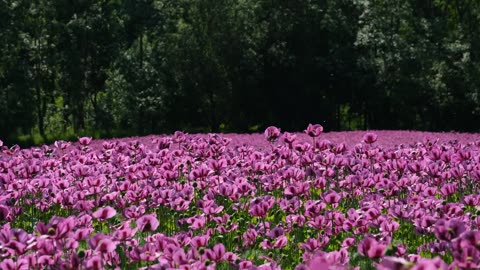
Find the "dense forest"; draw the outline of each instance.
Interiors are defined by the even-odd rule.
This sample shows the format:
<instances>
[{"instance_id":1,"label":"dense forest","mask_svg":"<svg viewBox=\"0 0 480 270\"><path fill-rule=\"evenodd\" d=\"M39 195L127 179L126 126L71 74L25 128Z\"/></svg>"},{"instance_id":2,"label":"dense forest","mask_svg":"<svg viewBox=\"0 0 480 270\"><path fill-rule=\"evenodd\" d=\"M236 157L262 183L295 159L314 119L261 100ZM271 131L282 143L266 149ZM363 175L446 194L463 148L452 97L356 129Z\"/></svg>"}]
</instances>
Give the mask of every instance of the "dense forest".
<instances>
[{"instance_id":1,"label":"dense forest","mask_svg":"<svg viewBox=\"0 0 480 270\"><path fill-rule=\"evenodd\" d=\"M0 0L0 139L10 143L28 144L71 138L84 134L102 137L168 133L178 129L193 132L253 132L276 124L286 130L301 130L310 122L323 124L327 130L374 129L396 129L480 131L480 1L476 0L132 0Z\"/></svg>"}]
</instances>

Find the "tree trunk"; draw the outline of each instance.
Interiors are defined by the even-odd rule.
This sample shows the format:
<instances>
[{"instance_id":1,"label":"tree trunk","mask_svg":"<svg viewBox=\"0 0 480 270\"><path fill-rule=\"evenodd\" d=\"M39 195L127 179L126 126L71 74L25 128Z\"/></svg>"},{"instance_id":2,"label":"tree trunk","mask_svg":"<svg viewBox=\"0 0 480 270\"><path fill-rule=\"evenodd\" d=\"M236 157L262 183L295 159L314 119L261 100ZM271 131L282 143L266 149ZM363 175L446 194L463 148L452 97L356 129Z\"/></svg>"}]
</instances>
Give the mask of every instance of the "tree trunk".
<instances>
[{"instance_id":1,"label":"tree trunk","mask_svg":"<svg viewBox=\"0 0 480 270\"><path fill-rule=\"evenodd\" d=\"M211 128L211 132L216 132L218 131L218 127L216 113L216 108L215 97L213 92L214 91L210 89L209 94L210 104L210 108Z\"/></svg>"},{"instance_id":2,"label":"tree trunk","mask_svg":"<svg viewBox=\"0 0 480 270\"><path fill-rule=\"evenodd\" d=\"M98 129L99 127L99 113L97 97L98 92L96 91L95 91L92 96L91 99L91 103L93 108L95 121L94 120L94 125L95 129Z\"/></svg>"},{"instance_id":3,"label":"tree trunk","mask_svg":"<svg viewBox=\"0 0 480 270\"><path fill-rule=\"evenodd\" d=\"M143 34L141 31L139 38L139 59L140 71L143 75L142 71L143 67L143 56L144 52L143 45Z\"/></svg>"},{"instance_id":4,"label":"tree trunk","mask_svg":"<svg viewBox=\"0 0 480 270\"><path fill-rule=\"evenodd\" d=\"M42 139L46 139L44 123L44 110L42 107L43 99L41 96L41 90L39 80L40 79L36 78L35 88L37 97L36 101L37 113L38 114L37 118L37 122L40 134L42 138ZM38 76L38 75L39 74L35 75Z\"/></svg>"},{"instance_id":5,"label":"tree trunk","mask_svg":"<svg viewBox=\"0 0 480 270\"><path fill-rule=\"evenodd\" d=\"M44 123L44 110L42 104L44 102L42 96L41 84L40 79L40 65L37 61L34 66L35 74L35 82L36 100L37 118L37 122L39 130L39 132L43 140L46 140L46 137ZM38 36L35 41L35 42L37 46L37 59L39 59L39 45Z\"/></svg>"}]
</instances>

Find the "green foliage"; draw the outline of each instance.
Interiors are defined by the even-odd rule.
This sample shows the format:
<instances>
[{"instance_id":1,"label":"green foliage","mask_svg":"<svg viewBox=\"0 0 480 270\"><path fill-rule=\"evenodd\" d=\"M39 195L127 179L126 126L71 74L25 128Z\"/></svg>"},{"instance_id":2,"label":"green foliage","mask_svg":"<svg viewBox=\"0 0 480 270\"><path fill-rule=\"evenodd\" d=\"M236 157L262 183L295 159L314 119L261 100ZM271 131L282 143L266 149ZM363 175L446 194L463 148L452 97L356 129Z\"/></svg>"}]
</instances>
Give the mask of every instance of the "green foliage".
<instances>
[{"instance_id":1,"label":"green foliage","mask_svg":"<svg viewBox=\"0 0 480 270\"><path fill-rule=\"evenodd\" d=\"M180 129L191 132L200 131L244 132L261 130L268 124L278 125L287 130L301 130L310 122L319 122L331 129L405 129L477 131L480 109L480 2L473 0L458 1L432 0L421 1L347 0L304 1L294 4L290 1L242 0L183 0L99 1L95 0L67 2L46 0L12 0L0 2L0 137L8 143L36 143L71 137L94 130L97 136L127 135L171 132Z\"/></svg>"}]
</instances>

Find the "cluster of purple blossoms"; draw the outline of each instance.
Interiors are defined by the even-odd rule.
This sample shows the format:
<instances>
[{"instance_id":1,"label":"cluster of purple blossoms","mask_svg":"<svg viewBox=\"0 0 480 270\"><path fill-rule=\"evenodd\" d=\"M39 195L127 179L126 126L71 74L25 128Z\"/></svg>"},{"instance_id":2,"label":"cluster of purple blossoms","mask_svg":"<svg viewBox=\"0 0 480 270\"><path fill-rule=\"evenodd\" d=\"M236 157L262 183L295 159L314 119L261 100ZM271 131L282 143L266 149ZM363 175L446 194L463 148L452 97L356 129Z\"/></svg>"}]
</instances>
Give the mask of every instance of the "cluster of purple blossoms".
<instances>
[{"instance_id":1,"label":"cluster of purple blossoms","mask_svg":"<svg viewBox=\"0 0 480 270\"><path fill-rule=\"evenodd\" d=\"M310 124L303 133L282 132L278 127L268 127L263 134L251 135L225 134L204 134L190 135L179 131L170 136L158 136L102 141L84 137L73 143L60 141L51 144L24 150L17 146L7 147L0 140L0 269L260 269L264 270L277 269L315 270L326 269L446 269L480 269L480 142L475 134L446 134L378 131L366 132L323 133L322 125Z\"/></svg>"}]
</instances>

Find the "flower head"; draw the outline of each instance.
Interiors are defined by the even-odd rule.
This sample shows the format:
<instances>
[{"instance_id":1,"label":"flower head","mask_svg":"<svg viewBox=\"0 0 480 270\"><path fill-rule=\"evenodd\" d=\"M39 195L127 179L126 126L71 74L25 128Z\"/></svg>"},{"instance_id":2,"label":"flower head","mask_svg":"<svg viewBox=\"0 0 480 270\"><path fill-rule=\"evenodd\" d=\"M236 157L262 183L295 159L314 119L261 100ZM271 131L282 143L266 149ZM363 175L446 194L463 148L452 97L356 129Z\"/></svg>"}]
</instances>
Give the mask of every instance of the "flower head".
<instances>
[{"instance_id":1,"label":"flower head","mask_svg":"<svg viewBox=\"0 0 480 270\"><path fill-rule=\"evenodd\" d=\"M406 260L402 258L392 257L384 257L378 265L376 266L377 270L405 270L410 268L411 267L411 263Z\"/></svg>"},{"instance_id":2,"label":"flower head","mask_svg":"<svg viewBox=\"0 0 480 270\"><path fill-rule=\"evenodd\" d=\"M80 145L85 146L89 145L91 143L92 139L92 137L82 137L78 139L80 144Z\"/></svg>"},{"instance_id":3,"label":"flower head","mask_svg":"<svg viewBox=\"0 0 480 270\"><path fill-rule=\"evenodd\" d=\"M137 220L137 225L141 232L149 231L155 231L159 225L159 221L158 221L155 213L152 214L144 215Z\"/></svg>"},{"instance_id":4,"label":"flower head","mask_svg":"<svg viewBox=\"0 0 480 270\"><path fill-rule=\"evenodd\" d=\"M281 133L280 129L276 127L272 126L271 126L267 128L264 133L265 136L268 141L272 142L276 140L280 137Z\"/></svg>"},{"instance_id":5,"label":"flower head","mask_svg":"<svg viewBox=\"0 0 480 270\"><path fill-rule=\"evenodd\" d=\"M377 134L370 132L369 132L365 134L363 138L363 141L368 144L372 144L376 142L378 137Z\"/></svg>"},{"instance_id":6,"label":"flower head","mask_svg":"<svg viewBox=\"0 0 480 270\"><path fill-rule=\"evenodd\" d=\"M303 131L309 136L315 138L319 136L323 131L323 126L322 126L318 124L309 124L307 127L307 129Z\"/></svg>"},{"instance_id":7,"label":"flower head","mask_svg":"<svg viewBox=\"0 0 480 270\"><path fill-rule=\"evenodd\" d=\"M386 249L386 245L384 244L379 243L378 241L371 237L366 236L362 241L360 241L358 248L358 252L362 255L370 258L374 258L383 257L385 253Z\"/></svg>"},{"instance_id":8,"label":"flower head","mask_svg":"<svg viewBox=\"0 0 480 270\"><path fill-rule=\"evenodd\" d=\"M341 197L338 193L333 190L329 190L322 194L322 196L324 201L328 204L334 204L338 203L341 199Z\"/></svg>"},{"instance_id":9,"label":"flower head","mask_svg":"<svg viewBox=\"0 0 480 270\"><path fill-rule=\"evenodd\" d=\"M92 214L93 217L101 221L112 218L113 217L116 215L116 210L113 208L109 206L99 209Z\"/></svg>"},{"instance_id":10,"label":"flower head","mask_svg":"<svg viewBox=\"0 0 480 270\"><path fill-rule=\"evenodd\" d=\"M99 233L94 236L88 240L88 243L91 248L101 252L104 253L109 253L115 251L116 247L116 245L114 241L113 241L108 237L100 233Z\"/></svg>"}]
</instances>

